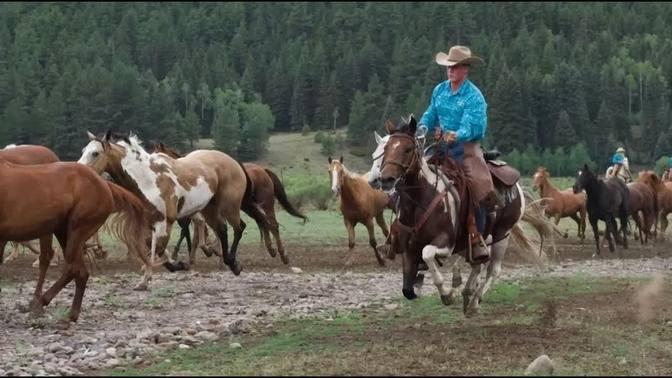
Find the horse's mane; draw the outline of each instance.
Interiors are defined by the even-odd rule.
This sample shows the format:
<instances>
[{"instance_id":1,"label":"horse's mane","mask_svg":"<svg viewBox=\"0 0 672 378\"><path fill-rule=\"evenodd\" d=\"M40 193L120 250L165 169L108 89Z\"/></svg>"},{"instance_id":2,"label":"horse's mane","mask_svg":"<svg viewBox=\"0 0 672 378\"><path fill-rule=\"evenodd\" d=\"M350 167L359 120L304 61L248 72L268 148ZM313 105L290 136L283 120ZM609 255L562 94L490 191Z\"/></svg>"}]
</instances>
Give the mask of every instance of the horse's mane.
<instances>
[{"instance_id":1,"label":"horse's mane","mask_svg":"<svg viewBox=\"0 0 672 378\"><path fill-rule=\"evenodd\" d=\"M176 159L184 156L175 150L167 146L161 142L158 142L154 144L154 152L158 152L163 153L171 157Z\"/></svg>"}]
</instances>

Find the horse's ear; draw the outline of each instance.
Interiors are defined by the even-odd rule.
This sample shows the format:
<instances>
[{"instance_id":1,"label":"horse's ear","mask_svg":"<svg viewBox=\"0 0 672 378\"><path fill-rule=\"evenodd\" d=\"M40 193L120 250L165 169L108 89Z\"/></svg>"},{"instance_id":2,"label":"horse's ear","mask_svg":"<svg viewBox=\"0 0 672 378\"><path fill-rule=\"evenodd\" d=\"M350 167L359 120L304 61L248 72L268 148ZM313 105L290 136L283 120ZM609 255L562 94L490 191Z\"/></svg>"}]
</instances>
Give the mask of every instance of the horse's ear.
<instances>
[{"instance_id":1,"label":"horse's ear","mask_svg":"<svg viewBox=\"0 0 672 378\"><path fill-rule=\"evenodd\" d=\"M108 141L108 143L111 139L112 133L110 129L108 129L105 134L103 138L103 141Z\"/></svg>"},{"instance_id":2,"label":"horse's ear","mask_svg":"<svg viewBox=\"0 0 672 378\"><path fill-rule=\"evenodd\" d=\"M584 163L583 171L588 172L590 172L590 170L587 164L588 163Z\"/></svg>"},{"instance_id":3,"label":"horse's ear","mask_svg":"<svg viewBox=\"0 0 672 378\"><path fill-rule=\"evenodd\" d=\"M396 128L394 124L388 119L385 123L385 128L388 133L389 134L393 134L396 130Z\"/></svg>"},{"instance_id":4,"label":"horse's ear","mask_svg":"<svg viewBox=\"0 0 672 378\"><path fill-rule=\"evenodd\" d=\"M341 155L339 160L342 165L343 162L343 156Z\"/></svg>"},{"instance_id":5,"label":"horse's ear","mask_svg":"<svg viewBox=\"0 0 672 378\"><path fill-rule=\"evenodd\" d=\"M87 135L90 140L92 141L97 139L95 135L89 131L87 131Z\"/></svg>"},{"instance_id":6,"label":"horse's ear","mask_svg":"<svg viewBox=\"0 0 672 378\"><path fill-rule=\"evenodd\" d=\"M408 125L412 134L415 135L415 134L417 130L417 122L413 114L412 113L409 117Z\"/></svg>"},{"instance_id":7,"label":"horse's ear","mask_svg":"<svg viewBox=\"0 0 672 378\"><path fill-rule=\"evenodd\" d=\"M332 163L332 159L330 155L328 158L328 163L331 164Z\"/></svg>"},{"instance_id":8,"label":"horse's ear","mask_svg":"<svg viewBox=\"0 0 672 378\"><path fill-rule=\"evenodd\" d=\"M378 131L374 131L374 133L376 144L381 144L382 142L382 137L376 132Z\"/></svg>"}]
</instances>

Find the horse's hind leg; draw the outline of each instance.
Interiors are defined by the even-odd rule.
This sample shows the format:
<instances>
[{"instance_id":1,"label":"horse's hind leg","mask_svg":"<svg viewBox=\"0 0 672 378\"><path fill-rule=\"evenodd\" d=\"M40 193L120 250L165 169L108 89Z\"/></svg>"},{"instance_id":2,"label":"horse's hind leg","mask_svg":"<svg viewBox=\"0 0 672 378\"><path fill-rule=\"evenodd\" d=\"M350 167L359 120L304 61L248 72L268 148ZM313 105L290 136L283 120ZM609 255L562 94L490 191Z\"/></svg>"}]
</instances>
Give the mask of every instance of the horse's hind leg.
<instances>
[{"instance_id":1,"label":"horse's hind leg","mask_svg":"<svg viewBox=\"0 0 672 378\"><path fill-rule=\"evenodd\" d=\"M572 214L568 216L577 223L578 230L577 235L583 242L583 240L585 237L586 236L582 234L582 225L581 220L576 214Z\"/></svg>"},{"instance_id":2,"label":"horse's hind leg","mask_svg":"<svg viewBox=\"0 0 672 378\"><path fill-rule=\"evenodd\" d=\"M483 266L482 264L472 264L471 267L472 269L469 277L462 292L463 300L463 312L467 316L468 306L472 298L475 293L478 286L478 277L480 273Z\"/></svg>"},{"instance_id":3,"label":"horse's hind leg","mask_svg":"<svg viewBox=\"0 0 672 378\"><path fill-rule=\"evenodd\" d=\"M478 288L469 303L465 315L469 317L477 314L480 308L480 302L491 286L498 277L501 271L501 265L509 243L509 237L506 238L494 244L491 249L492 253L492 258L488 266L487 271L486 278L482 284Z\"/></svg>"},{"instance_id":4,"label":"horse's hind leg","mask_svg":"<svg viewBox=\"0 0 672 378\"><path fill-rule=\"evenodd\" d=\"M0 264L3 264L4 260L4 253L6 245L9 242L5 241L0 241Z\"/></svg>"},{"instance_id":5,"label":"horse's hind leg","mask_svg":"<svg viewBox=\"0 0 672 378\"><path fill-rule=\"evenodd\" d=\"M272 205L264 209L268 217L268 221L270 230L276 243L278 252L279 252L281 260L285 265L289 264L289 259L284 248L280 235L279 230L279 225L277 221L275 212Z\"/></svg>"},{"instance_id":6,"label":"horse's hind leg","mask_svg":"<svg viewBox=\"0 0 672 378\"><path fill-rule=\"evenodd\" d=\"M382 255L378 252L377 247L377 243L375 237L375 232L372 219L368 219L365 225L367 229L369 236L369 243L370 245L373 249L374 253L379 265L381 266L385 266L385 261Z\"/></svg>"},{"instance_id":7,"label":"horse's hind leg","mask_svg":"<svg viewBox=\"0 0 672 378\"><path fill-rule=\"evenodd\" d=\"M376 221L383 233L386 238L389 236L389 231L384 218L384 212L382 211L377 215L375 217Z\"/></svg>"},{"instance_id":8,"label":"horse's hind leg","mask_svg":"<svg viewBox=\"0 0 672 378\"><path fill-rule=\"evenodd\" d=\"M38 279L31 304L31 309L35 312L39 312L41 309L40 302L40 298L42 295L43 286L47 271L54 254L54 251L52 247L52 235L48 235L40 238L39 272Z\"/></svg>"}]
</instances>

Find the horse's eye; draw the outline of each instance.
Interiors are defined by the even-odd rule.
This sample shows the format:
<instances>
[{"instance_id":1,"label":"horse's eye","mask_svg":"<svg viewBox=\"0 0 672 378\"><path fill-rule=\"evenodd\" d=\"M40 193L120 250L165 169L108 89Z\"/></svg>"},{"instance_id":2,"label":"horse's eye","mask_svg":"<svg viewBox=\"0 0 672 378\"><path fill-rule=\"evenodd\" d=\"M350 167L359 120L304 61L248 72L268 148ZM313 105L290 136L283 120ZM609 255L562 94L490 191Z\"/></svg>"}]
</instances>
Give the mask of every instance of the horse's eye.
<instances>
[{"instance_id":1,"label":"horse's eye","mask_svg":"<svg viewBox=\"0 0 672 378\"><path fill-rule=\"evenodd\" d=\"M92 155L94 158L97 157L98 157L99 153L100 152L93 152Z\"/></svg>"}]
</instances>

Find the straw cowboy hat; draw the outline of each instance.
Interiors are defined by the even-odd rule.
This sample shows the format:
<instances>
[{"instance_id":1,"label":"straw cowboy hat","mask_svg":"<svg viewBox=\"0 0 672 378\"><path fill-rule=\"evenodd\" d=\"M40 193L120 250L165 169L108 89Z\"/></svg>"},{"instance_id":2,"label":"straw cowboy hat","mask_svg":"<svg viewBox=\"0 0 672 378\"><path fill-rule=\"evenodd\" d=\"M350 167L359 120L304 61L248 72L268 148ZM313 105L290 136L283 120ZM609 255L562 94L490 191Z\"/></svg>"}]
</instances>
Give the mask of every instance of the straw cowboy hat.
<instances>
[{"instance_id":1,"label":"straw cowboy hat","mask_svg":"<svg viewBox=\"0 0 672 378\"><path fill-rule=\"evenodd\" d=\"M619 153L625 153L626 151L623 147L619 147L616 152Z\"/></svg>"},{"instance_id":2,"label":"straw cowboy hat","mask_svg":"<svg viewBox=\"0 0 672 378\"><path fill-rule=\"evenodd\" d=\"M464 46L457 45L452 47L451 47L448 53L440 52L436 55L435 60L437 64L450 67L460 64L471 65L484 63L483 59L477 56L472 55L471 51L468 47Z\"/></svg>"}]
</instances>

